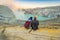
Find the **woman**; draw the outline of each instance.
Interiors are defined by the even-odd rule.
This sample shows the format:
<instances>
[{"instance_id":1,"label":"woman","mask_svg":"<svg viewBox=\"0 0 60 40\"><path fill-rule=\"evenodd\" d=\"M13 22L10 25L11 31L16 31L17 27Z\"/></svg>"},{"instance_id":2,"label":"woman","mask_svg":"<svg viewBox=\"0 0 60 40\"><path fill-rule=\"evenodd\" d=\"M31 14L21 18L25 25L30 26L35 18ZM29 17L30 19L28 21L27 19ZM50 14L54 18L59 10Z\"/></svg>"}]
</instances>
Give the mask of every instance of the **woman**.
<instances>
[{"instance_id":1,"label":"woman","mask_svg":"<svg viewBox=\"0 0 60 40\"><path fill-rule=\"evenodd\" d=\"M27 29L29 29L30 24L32 20L32 17L31 17L25 22L24 27Z\"/></svg>"}]
</instances>

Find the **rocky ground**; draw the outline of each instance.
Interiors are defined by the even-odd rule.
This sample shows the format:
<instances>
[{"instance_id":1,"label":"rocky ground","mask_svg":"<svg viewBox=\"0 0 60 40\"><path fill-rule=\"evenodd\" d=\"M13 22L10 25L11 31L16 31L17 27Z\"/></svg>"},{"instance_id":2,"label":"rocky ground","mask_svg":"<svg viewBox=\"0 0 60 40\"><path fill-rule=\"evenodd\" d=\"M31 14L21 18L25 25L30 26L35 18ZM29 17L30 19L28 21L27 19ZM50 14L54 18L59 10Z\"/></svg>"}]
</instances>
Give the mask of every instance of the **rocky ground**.
<instances>
[{"instance_id":1,"label":"rocky ground","mask_svg":"<svg viewBox=\"0 0 60 40\"><path fill-rule=\"evenodd\" d=\"M32 29L28 29L28 30L23 27L17 26L8 27L4 26L3 28L1 25L0 30L0 40L60 40L60 29L54 29L42 28L37 29L39 30L33 31L33 29L30 33L28 32Z\"/></svg>"}]
</instances>

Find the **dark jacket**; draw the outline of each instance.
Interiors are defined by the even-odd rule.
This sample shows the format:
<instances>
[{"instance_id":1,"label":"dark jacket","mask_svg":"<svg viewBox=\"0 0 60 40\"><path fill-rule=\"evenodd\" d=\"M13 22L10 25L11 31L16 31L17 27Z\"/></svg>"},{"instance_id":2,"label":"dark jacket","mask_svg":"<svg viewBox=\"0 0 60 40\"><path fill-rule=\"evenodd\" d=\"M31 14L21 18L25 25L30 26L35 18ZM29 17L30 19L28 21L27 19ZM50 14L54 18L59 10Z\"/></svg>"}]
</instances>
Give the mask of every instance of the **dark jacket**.
<instances>
[{"instance_id":1,"label":"dark jacket","mask_svg":"<svg viewBox=\"0 0 60 40\"><path fill-rule=\"evenodd\" d=\"M33 30L39 29L38 28L39 22L37 20L33 21L35 20L31 21L31 26Z\"/></svg>"}]
</instances>

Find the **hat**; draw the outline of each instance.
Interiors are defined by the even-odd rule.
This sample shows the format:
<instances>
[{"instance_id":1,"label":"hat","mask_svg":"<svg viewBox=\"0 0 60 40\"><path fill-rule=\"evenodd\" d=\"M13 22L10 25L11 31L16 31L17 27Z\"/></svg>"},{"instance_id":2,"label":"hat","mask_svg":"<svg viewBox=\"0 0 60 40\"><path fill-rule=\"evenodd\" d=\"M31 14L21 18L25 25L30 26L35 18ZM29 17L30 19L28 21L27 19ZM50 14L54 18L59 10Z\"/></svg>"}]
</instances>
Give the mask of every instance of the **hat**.
<instances>
[{"instance_id":1,"label":"hat","mask_svg":"<svg viewBox=\"0 0 60 40\"><path fill-rule=\"evenodd\" d=\"M32 20L32 17L31 17L27 20Z\"/></svg>"}]
</instances>

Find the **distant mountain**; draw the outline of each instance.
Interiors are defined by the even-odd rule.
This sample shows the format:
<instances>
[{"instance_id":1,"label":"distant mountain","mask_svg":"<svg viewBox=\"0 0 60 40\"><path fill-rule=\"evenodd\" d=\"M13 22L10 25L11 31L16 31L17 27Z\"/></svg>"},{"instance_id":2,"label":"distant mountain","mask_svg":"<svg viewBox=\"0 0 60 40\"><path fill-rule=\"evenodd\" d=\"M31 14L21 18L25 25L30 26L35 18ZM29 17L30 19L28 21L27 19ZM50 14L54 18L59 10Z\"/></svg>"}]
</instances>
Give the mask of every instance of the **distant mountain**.
<instances>
[{"instance_id":1,"label":"distant mountain","mask_svg":"<svg viewBox=\"0 0 60 40\"><path fill-rule=\"evenodd\" d=\"M51 7L40 8L38 7L39 8L29 9L23 9L24 12L25 10L25 14L35 14L40 16L47 17L51 18L60 17L60 6L53 6Z\"/></svg>"}]
</instances>

